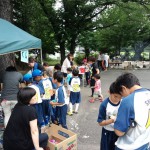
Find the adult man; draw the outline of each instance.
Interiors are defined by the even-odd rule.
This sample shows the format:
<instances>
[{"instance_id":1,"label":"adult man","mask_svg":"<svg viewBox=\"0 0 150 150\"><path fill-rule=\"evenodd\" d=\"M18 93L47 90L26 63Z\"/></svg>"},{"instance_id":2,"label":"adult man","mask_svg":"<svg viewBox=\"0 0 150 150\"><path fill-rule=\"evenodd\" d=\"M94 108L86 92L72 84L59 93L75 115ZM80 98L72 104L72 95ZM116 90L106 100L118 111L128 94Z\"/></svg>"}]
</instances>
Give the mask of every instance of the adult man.
<instances>
[{"instance_id":1,"label":"adult man","mask_svg":"<svg viewBox=\"0 0 150 150\"><path fill-rule=\"evenodd\" d=\"M109 56L106 52L103 56L104 62L105 70L106 72L109 65Z\"/></svg>"},{"instance_id":2,"label":"adult man","mask_svg":"<svg viewBox=\"0 0 150 150\"><path fill-rule=\"evenodd\" d=\"M117 118L114 124L115 132L119 137L116 143L116 150L149 150L150 134L150 91L147 89L142 88L138 79L134 74L130 73L125 73L117 78L116 83L116 87L119 92L124 98L123 98L119 109L118 112Z\"/></svg>"},{"instance_id":3,"label":"adult man","mask_svg":"<svg viewBox=\"0 0 150 150\"><path fill-rule=\"evenodd\" d=\"M103 59L102 52L100 52L98 56L97 62L99 70L102 71L102 63Z\"/></svg>"},{"instance_id":4,"label":"adult man","mask_svg":"<svg viewBox=\"0 0 150 150\"><path fill-rule=\"evenodd\" d=\"M36 62L36 61L33 57L29 57L28 64L31 69L31 72L33 72L33 70L38 69L42 71L44 71L44 67L40 64Z\"/></svg>"}]
</instances>

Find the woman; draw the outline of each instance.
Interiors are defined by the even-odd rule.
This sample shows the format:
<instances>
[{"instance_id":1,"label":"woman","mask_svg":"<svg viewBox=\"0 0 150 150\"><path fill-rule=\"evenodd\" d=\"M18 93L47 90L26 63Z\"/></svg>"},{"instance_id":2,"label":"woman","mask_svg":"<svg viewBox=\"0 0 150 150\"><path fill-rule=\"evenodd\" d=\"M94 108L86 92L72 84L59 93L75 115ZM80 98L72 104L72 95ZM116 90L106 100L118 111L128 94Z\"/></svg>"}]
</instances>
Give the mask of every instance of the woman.
<instances>
[{"instance_id":1,"label":"woman","mask_svg":"<svg viewBox=\"0 0 150 150\"><path fill-rule=\"evenodd\" d=\"M67 76L67 68L71 68L69 67L73 66L73 55L72 54L68 54L62 65L61 72L63 72L64 77L66 78Z\"/></svg>"},{"instance_id":2,"label":"woman","mask_svg":"<svg viewBox=\"0 0 150 150\"><path fill-rule=\"evenodd\" d=\"M21 82L23 77L21 73L17 72L17 69L13 66L9 66L8 68L7 66L5 73L3 74L2 81L3 85L2 90L1 100L2 99L1 105L3 109L5 118L4 119L4 126L6 127L11 114L12 110L16 104L17 102L17 93L19 89L19 86Z\"/></svg>"},{"instance_id":3,"label":"woman","mask_svg":"<svg viewBox=\"0 0 150 150\"><path fill-rule=\"evenodd\" d=\"M10 119L4 132L3 144L4 150L31 150L35 149L38 150L42 150L46 147L48 139L48 135L45 133L39 134L38 128L37 125L37 117L36 110L31 106L29 105L37 103L36 102L36 92L33 88L29 87L25 87L25 88L19 90L18 94L17 95L18 102L14 108L14 109L11 115Z\"/></svg>"}]
</instances>

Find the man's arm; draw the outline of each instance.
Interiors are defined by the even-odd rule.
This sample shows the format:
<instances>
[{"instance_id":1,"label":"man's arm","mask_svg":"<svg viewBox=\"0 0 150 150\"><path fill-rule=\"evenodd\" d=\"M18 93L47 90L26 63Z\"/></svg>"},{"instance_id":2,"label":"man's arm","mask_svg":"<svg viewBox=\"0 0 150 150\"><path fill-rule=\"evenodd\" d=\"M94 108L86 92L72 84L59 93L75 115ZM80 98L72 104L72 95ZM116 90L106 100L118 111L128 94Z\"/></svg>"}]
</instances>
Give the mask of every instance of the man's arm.
<instances>
[{"instance_id":1,"label":"man's arm","mask_svg":"<svg viewBox=\"0 0 150 150\"><path fill-rule=\"evenodd\" d=\"M120 131L116 129L114 130L116 135L118 136L122 136L126 133L121 131Z\"/></svg>"}]
</instances>

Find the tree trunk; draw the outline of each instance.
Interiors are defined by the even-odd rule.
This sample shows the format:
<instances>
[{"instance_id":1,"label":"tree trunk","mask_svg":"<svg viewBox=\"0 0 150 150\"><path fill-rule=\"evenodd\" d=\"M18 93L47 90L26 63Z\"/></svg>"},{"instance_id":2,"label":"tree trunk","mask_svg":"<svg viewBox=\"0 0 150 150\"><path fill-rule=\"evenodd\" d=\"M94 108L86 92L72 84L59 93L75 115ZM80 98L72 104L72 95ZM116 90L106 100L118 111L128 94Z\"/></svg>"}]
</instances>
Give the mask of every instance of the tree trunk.
<instances>
[{"instance_id":1,"label":"tree trunk","mask_svg":"<svg viewBox=\"0 0 150 150\"><path fill-rule=\"evenodd\" d=\"M2 18L11 22L12 20L12 9L11 0L0 0L0 18Z\"/></svg>"},{"instance_id":2,"label":"tree trunk","mask_svg":"<svg viewBox=\"0 0 150 150\"><path fill-rule=\"evenodd\" d=\"M75 50L76 42L75 43L76 39L76 36L75 36L71 38L70 45L70 53L73 54L74 54Z\"/></svg>"},{"instance_id":3,"label":"tree trunk","mask_svg":"<svg viewBox=\"0 0 150 150\"><path fill-rule=\"evenodd\" d=\"M0 18L2 18L11 22L12 18L12 7L11 0L0 0ZM0 78L1 78L2 73L7 67L11 65L15 65L14 56L13 54L9 54L5 55L0 55Z\"/></svg>"},{"instance_id":4,"label":"tree trunk","mask_svg":"<svg viewBox=\"0 0 150 150\"><path fill-rule=\"evenodd\" d=\"M62 66L62 64L65 58L65 42L61 42L60 44L60 48L61 58L61 62L60 62Z\"/></svg>"},{"instance_id":5,"label":"tree trunk","mask_svg":"<svg viewBox=\"0 0 150 150\"><path fill-rule=\"evenodd\" d=\"M85 54L86 58L88 58L90 53L89 48L85 48Z\"/></svg>"},{"instance_id":6,"label":"tree trunk","mask_svg":"<svg viewBox=\"0 0 150 150\"><path fill-rule=\"evenodd\" d=\"M137 42L134 46L135 55L134 56L134 60L136 61L140 61L141 59L141 54L144 50L145 46L143 42Z\"/></svg>"}]
</instances>

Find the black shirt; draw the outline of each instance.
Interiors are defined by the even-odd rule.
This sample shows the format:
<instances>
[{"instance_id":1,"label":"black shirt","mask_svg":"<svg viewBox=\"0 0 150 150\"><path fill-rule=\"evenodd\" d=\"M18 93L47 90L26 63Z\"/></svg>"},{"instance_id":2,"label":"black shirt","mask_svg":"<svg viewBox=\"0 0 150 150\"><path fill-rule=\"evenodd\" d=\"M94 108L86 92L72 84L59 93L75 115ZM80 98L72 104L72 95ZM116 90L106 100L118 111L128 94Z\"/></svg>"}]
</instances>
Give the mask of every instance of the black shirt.
<instances>
[{"instance_id":1,"label":"black shirt","mask_svg":"<svg viewBox=\"0 0 150 150\"><path fill-rule=\"evenodd\" d=\"M31 134L30 126L29 122L33 120L37 119L36 109L31 106L21 104L17 103L12 113L6 128L4 132L4 150L32 150L33 148L33 144Z\"/></svg>"},{"instance_id":2,"label":"black shirt","mask_svg":"<svg viewBox=\"0 0 150 150\"><path fill-rule=\"evenodd\" d=\"M96 73L97 75L97 70L95 70L99 68L98 67L97 63L94 63L91 65L92 69L92 75L93 77Z\"/></svg>"}]
</instances>

